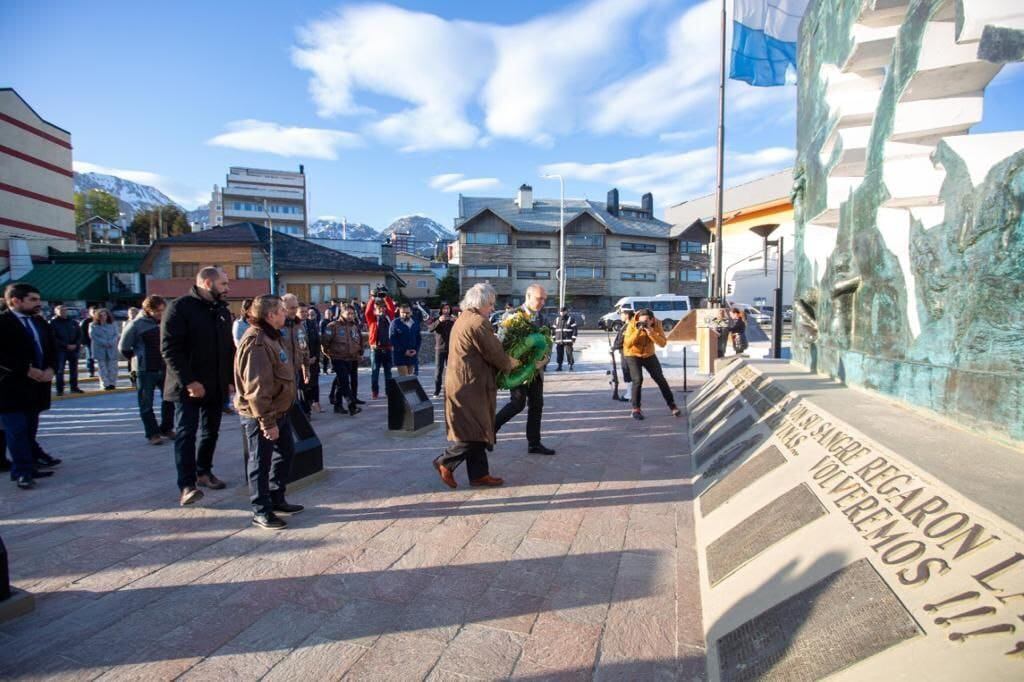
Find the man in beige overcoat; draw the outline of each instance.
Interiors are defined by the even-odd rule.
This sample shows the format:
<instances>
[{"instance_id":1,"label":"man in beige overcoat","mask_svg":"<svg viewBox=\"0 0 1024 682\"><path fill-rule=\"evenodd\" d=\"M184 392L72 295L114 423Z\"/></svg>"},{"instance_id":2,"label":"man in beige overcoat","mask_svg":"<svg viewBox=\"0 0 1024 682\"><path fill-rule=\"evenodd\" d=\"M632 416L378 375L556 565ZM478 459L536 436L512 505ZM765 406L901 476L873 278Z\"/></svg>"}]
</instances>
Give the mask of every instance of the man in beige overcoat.
<instances>
[{"instance_id":1,"label":"man in beige overcoat","mask_svg":"<svg viewBox=\"0 0 1024 682\"><path fill-rule=\"evenodd\" d=\"M434 466L444 483L453 489L457 486L453 473L461 461L466 460L469 480L471 486L501 486L504 480L490 475L485 448L495 442L496 374L500 371L510 371L520 365L519 361L507 355L489 323L489 316L493 310L496 296L494 287L482 282L469 289L460 305L462 312L456 320L449 337L449 357L445 380L445 414L448 440L453 443L434 462Z\"/></svg>"}]
</instances>

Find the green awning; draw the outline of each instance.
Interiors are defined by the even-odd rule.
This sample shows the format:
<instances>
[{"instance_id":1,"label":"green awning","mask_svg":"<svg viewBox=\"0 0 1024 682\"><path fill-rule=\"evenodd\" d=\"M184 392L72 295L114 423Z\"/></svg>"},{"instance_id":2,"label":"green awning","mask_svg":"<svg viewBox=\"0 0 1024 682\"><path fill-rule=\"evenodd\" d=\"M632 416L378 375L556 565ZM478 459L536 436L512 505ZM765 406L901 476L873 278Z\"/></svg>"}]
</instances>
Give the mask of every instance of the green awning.
<instances>
[{"instance_id":1,"label":"green awning","mask_svg":"<svg viewBox=\"0 0 1024 682\"><path fill-rule=\"evenodd\" d=\"M108 272L122 272L126 269L122 265L102 264L77 264L59 263L37 265L28 273L18 280L32 285L39 289L42 299L48 301L91 300L99 301L121 297L111 295L108 285Z\"/></svg>"}]
</instances>

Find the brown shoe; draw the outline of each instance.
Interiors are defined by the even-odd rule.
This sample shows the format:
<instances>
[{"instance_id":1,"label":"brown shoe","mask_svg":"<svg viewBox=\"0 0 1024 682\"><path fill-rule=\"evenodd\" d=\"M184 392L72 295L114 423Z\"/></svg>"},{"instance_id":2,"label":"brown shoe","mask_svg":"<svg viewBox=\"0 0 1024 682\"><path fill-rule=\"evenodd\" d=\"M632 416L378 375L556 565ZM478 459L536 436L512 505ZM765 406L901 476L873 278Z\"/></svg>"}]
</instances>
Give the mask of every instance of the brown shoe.
<instances>
[{"instance_id":1,"label":"brown shoe","mask_svg":"<svg viewBox=\"0 0 1024 682\"><path fill-rule=\"evenodd\" d=\"M488 475L470 481L470 486L481 487L492 487L503 486L504 480L500 478Z\"/></svg>"},{"instance_id":2,"label":"brown shoe","mask_svg":"<svg viewBox=\"0 0 1024 682\"><path fill-rule=\"evenodd\" d=\"M226 484L211 473L207 474L197 476L197 485L217 490L226 488Z\"/></svg>"},{"instance_id":3,"label":"brown shoe","mask_svg":"<svg viewBox=\"0 0 1024 682\"><path fill-rule=\"evenodd\" d=\"M452 471L437 460L434 460L433 464L441 479L444 484L453 489L457 488L457 484L454 478Z\"/></svg>"},{"instance_id":4,"label":"brown shoe","mask_svg":"<svg viewBox=\"0 0 1024 682\"><path fill-rule=\"evenodd\" d=\"M164 443L163 439L158 435L154 435L148 439L149 444L154 446L161 445Z\"/></svg>"},{"instance_id":5,"label":"brown shoe","mask_svg":"<svg viewBox=\"0 0 1024 682\"><path fill-rule=\"evenodd\" d=\"M186 487L181 491L180 506L186 506L192 504L202 499L204 495L203 492L194 487Z\"/></svg>"}]
</instances>

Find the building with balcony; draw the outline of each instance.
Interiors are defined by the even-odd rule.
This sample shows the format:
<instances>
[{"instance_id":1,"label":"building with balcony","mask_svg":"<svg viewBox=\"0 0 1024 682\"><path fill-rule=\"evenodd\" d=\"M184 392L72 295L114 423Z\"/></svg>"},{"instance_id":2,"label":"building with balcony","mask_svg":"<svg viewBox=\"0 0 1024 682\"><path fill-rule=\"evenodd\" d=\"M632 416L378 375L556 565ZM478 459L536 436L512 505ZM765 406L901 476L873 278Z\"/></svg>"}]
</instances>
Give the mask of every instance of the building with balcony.
<instances>
[{"instance_id":1,"label":"building with balcony","mask_svg":"<svg viewBox=\"0 0 1024 682\"><path fill-rule=\"evenodd\" d=\"M139 270L146 275L146 293L173 298L188 292L200 267L217 264L228 273L231 291L228 298L236 312L241 299L270 293L270 232L265 226L247 222L161 239L150 246ZM377 286L384 285L395 291L406 282L387 267L275 231L273 238L275 268L278 293L295 293L301 301L319 304L336 297L366 300Z\"/></svg>"},{"instance_id":2,"label":"building with balcony","mask_svg":"<svg viewBox=\"0 0 1024 682\"><path fill-rule=\"evenodd\" d=\"M643 195L640 206L620 204L618 189L611 189L605 202L575 199L565 200L565 236L566 298L574 309L587 312L607 312L622 296L647 296L678 291L678 271L670 269L670 253L679 250L679 238L671 236L671 224L654 217L653 197L650 193ZM523 185L515 198L459 196L459 217L455 221L459 243L449 246L449 260L459 262L460 284L463 290L478 282L488 281L495 286L501 302L521 303L527 285L536 281L552 292L549 302L556 306L558 288L560 204L559 199L534 199L531 186Z\"/></svg>"},{"instance_id":3,"label":"building with balcony","mask_svg":"<svg viewBox=\"0 0 1024 682\"><path fill-rule=\"evenodd\" d=\"M34 264L47 261L50 247L59 251L74 252L77 246L74 208L71 134L40 117L13 88L0 88L0 282L21 277L31 270Z\"/></svg>"},{"instance_id":4,"label":"building with balcony","mask_svg":"<svg viewBox=\"0 0 1024 682\"><path fill-rule=\"evenodd\" d=\"M727 300L755 305L771 304L776 283L777 252L769 247L766 275L764 239L752 229L771 230L769 239L783 238L784 256L784 276L783 301L785 305L792 305L794 280L793 257L795 242L794 234L793 207L790 196L793 182L791 168L726 189L723 196L723 269ZM673 224L672 233L685 245L684 235L698 234L701 230L714 232L717 196L713 193L666 208L665 219ZM705 252L700 258L706 269L708 257ZM697 223L701 224L700 230L692 231Z\"/></svg>"},{"instance_id":5,"label":"building with balcony","mask_svg":"<svg viewBox=\"0 0 1024 682\"><path fill-rule=\"evenodd\" d=\"M307 211L306 178L301 164L298 172L257 169L241 167L230 167L224 187L214 186L209 209L211 226L250 222L265 226L272 222L275 231L302 237L307 237Z\"/></svg>"},{"instance_id":6,"label":"building with balcony","mask_svg":"<svg viewBox=\"0 0 1024 682\"><path fill-rule=\"evenodd\" d=\"M438 278L430 259L411 253L398 251L395 255L395 271L408 283L402 289L402 293L408 298L413 300L425 298L434 295L437 289Z\"/></svg>"}]
</instances>

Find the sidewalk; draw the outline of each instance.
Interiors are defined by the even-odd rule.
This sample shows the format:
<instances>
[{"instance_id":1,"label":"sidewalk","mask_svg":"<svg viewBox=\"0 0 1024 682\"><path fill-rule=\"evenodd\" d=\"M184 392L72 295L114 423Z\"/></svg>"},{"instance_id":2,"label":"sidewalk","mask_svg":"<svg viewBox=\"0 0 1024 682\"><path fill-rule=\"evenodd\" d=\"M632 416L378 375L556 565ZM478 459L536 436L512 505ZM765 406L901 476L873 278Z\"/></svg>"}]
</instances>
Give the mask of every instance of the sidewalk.
<instances>
[{"instance_id":1,"label":"sidewalk","mask_svg":"<svg viewBox=\"0 0 1024 682\"><path fill-rule=\"evenodd\" d=\"M559 451L555 457L527 456L523 415L507 425L491 458L492 472L508 481L504 489L470 489L460 469L458 490L443 488L429 462L444 446L443 428L413 440L386 435L384 401L375 401L359 416L314 415L314 424L324 443L327 478L288 495L308 508L281 534L250 527L236 416L225 416L215 470L231 487L208 492L199 507L178 508L171 446L146 445L131 395L104 395L57 404L42 420L43 446L66 462L31 493L0 485L0 534L7 545L14 585L35 593L38 608L26 617L0 625L0 675L6 678L147 679L391 679L700 679L705 667L688 472L686 421L669 417L655 390L645 391L647 421L632 422L627 406L610 401L604 364L579 362L576 372L547 375L544 442ZM360 377L361 393L370 393L365 370Z\"/></svg>"}]
</instances>

